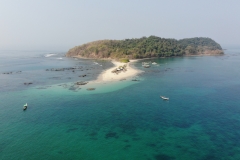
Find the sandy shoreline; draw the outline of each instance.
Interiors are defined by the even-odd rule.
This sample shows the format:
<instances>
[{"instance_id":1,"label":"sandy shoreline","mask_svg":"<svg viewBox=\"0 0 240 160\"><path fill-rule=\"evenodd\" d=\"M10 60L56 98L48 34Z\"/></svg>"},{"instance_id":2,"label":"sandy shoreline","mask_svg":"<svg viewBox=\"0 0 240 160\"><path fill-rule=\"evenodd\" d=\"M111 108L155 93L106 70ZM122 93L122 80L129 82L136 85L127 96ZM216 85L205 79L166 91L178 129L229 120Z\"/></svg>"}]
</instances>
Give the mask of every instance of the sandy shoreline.
<instances>
[{"instance_id":1,"label":"sandy shoreline","mask_svg":"<svg viewBox=\"0 0 240 160\"><path fill-rule=\"evenodd\" d=\"M117 81L122 80L124 79L133 77L143 72L143 71L137 69L133 67L132 68L132 63L138 61L136 60L130 60L130 62L129 63L123 63L112 60L111 62L114 64L114 67L111 68L104 71L100 74L96 80L90 81L90 83L97 83L113 81ZM120 66L123 66L125 64L126 66L127 71L123 72L122 70L120 73L116 74L117 73L112 73L113 70Z\"/></svg>"},{"instance_id":2,"label":"sandy shoreline","mask_svg":"<svg viewBox=\"0 0 240 160\"><path fill-rule=\"evenodd\" d=\"M133 66L133 63L140 60L148 59L163 58L168 58L166 57L150 57L152 58L147 58L131 60L130 61L129 63L122 63L112 59L106 59L109 60L114 64L114 67L112 67L104 71L98 76L96 80L89 81L88 83L93 84L97 84L107 82L114 82L124 80L128 78L133 78L144 71L137 69ZM122 71L117 74L112 72L115 69L126 64L127 68L126 66L127 71ZM92 59L90 58L85 58L77 56L76 57L76 58L87 59ZM184 55L187 56L203 56L202 54L200 55ZM205 53L204 55L206 55Z\"/></svg>"}]
</instances>

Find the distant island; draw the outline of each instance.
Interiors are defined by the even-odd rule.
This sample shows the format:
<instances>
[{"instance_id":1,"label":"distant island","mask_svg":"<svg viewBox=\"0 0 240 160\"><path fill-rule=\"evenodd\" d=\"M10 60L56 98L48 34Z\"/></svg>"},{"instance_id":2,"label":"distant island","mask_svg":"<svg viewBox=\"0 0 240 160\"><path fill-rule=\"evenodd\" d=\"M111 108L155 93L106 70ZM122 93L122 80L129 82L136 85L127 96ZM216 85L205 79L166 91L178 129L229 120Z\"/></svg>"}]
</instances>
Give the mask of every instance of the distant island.
<instances>
[{"instance_id":1,"label":"distant island","mask_svg":"<svg viewBox=\"0 0 240 160\"><path fill-rule=\"evenodd\" d=\"M93 58L98 58L121 59L136 59L158 57L169 57L173 56L196 55L217 55L225 53L220 45L210 38L197 37L195 38L187 38L178 40L174 39L167 38L162 38L155 36L148 36L150 37L135 38L131 39L119 40L101 40L87 43L73 48L68 51L66 55L68 57Z\"/></svg>"}]
</instances>

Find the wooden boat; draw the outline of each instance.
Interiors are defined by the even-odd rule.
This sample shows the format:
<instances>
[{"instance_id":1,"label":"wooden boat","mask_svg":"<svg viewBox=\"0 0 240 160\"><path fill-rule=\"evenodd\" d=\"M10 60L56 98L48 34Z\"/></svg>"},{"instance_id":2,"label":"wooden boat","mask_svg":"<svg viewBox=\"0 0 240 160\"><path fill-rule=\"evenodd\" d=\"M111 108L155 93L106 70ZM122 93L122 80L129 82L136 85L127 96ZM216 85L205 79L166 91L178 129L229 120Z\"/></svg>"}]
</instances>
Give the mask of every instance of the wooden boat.
<instances>
[{"instance_id":1,"label":"wooden boat","mask_svg":"<svg viewBox=\"0 0 240 160\"><path fill-rule=\"evenodd\" d=\"M23 110L26 110L27 108L27 103L23 106Z\"/></svg>"},{"instance_id":2,"label":"wooden boat","mask_svg":"<svg viewBox=\"0 0 240 160\"><path fill-rule=\"evenodd\" d=\"M169 98L163 96L159 96L164 100L169 100Z\"/></svg>"}]
</instances>

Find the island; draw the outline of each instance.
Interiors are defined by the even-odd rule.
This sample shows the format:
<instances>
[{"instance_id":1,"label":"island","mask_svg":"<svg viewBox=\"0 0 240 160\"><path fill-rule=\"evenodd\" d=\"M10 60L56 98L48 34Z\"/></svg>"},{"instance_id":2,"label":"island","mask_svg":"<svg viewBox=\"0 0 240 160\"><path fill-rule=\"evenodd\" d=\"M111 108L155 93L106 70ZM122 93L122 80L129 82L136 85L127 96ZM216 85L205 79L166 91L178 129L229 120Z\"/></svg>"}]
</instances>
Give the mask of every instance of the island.
<instances>
[{"instance_id":1,"label":"island","mask_svg":"<svg viewBox=\"0 0 240 160\"><path fill-rule=\"evenodd\" d=\"M91 58L97 58L120 59L137 59L157 57L169 57L173 56L196 55L217 55L225 53L220 45L210 38L205 38L201 37L180 39L181 40L161 38L156 36L148 36L150 37L135 38L131 39L119 40L101 40L88 43L75 47L69 50L66 55L68 57Z\"/></svg>"},{"instance_id":2,"label":"island","mask_svg":"<svg viewBox=\"0 0 240 160\"><path fill-rule=\"evenodd\" d=\"M205 38L201 37L181 39L180 40L172 39L161 38L156 36L148 36L150 37L135 38L131 39L119 40L101 40L87 43L73 48L68 51L66 55L68 57L86 58L99 59L109 59L113 61L114 67L107 70L100 74L98 78L94 82L116 81L116 80L120 81L130 77L132 78L145 71L143 70L139 70L133 67L132 64L127 62L133 62L140 59L147 58L166 57L179 56L202 55L220 55L224 53L222 48L220 45L210 38ZM147 69L150 65L144 65ZM126 65L122 64L126 62ZM131 80L136 80L135 78Z\"/></svg>"}]
</instances>

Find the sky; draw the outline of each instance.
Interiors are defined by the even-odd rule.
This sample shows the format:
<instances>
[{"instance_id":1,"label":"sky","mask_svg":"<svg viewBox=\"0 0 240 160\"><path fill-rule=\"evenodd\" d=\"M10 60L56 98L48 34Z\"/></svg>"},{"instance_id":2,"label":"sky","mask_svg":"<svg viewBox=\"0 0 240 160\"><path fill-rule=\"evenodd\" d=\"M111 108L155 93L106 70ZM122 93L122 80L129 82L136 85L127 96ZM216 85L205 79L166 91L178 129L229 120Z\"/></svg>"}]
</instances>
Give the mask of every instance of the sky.
<instances>
[{"instance_id":1,"label":"sky","mask_svg":"<svg viewBox=\"0 0 240 160\"><path fill-rule=\"evenodd\" d=\"M222 46L240 46L240 0L172 0L168 1L158 0L33 0L0 0L0 50L42 50L67 51L71 48L88 42L105 39L115 39L138 38L153 35L164 38L172 38L179 39L197 37L210 37Z\"/></svg>"}]
</instances>

